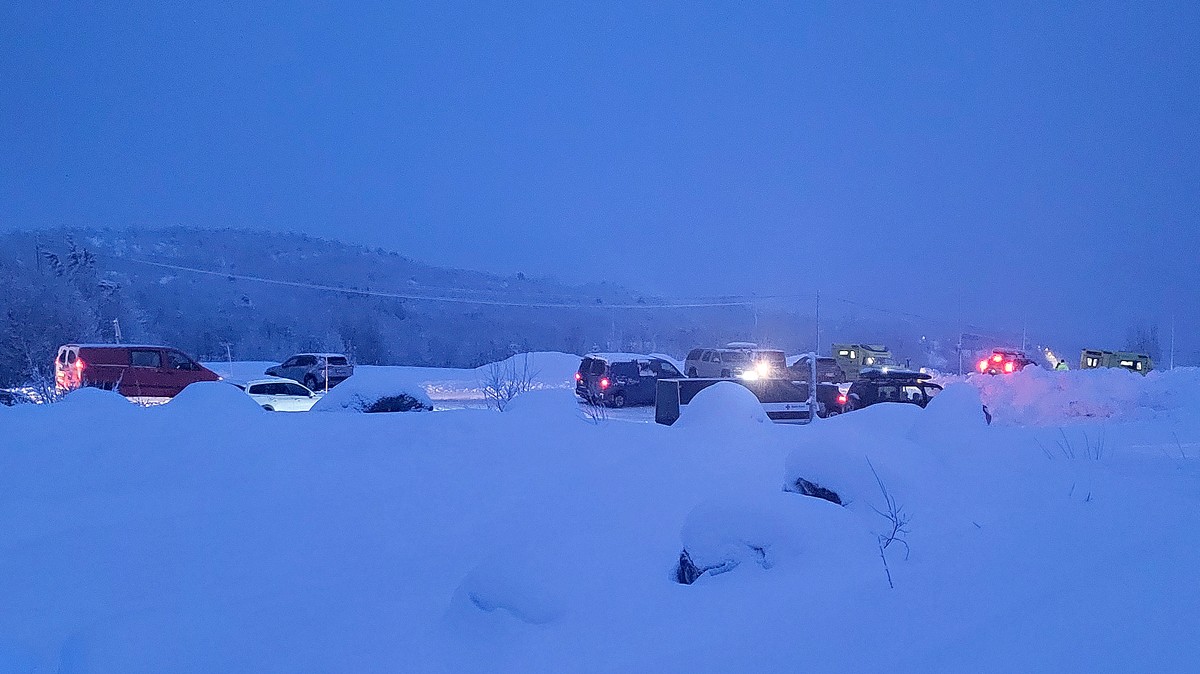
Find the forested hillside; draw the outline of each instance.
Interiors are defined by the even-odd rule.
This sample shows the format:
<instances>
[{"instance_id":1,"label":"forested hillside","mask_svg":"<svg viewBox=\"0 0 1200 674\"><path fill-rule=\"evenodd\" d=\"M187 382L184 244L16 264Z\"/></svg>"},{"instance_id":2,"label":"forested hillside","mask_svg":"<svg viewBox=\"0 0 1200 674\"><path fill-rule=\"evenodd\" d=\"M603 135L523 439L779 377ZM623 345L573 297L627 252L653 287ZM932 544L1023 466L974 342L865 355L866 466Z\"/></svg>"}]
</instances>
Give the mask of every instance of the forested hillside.
<instances>
[{"instance_id":1,"label":"forested hillside","mask_svg":"<svg viewBox=\"0 0 1200 674\"><path fill-rule=\"evenodd\" d=\"M123 342L168 342L204 359L273 359L301 350L347 351L360 363L473 366L524 350L586 351L596 349L624 349L680 353L695 345L749 337L755 324L754 310L744 306L669 308L613 308L664 302L603 281L577 287L520 274L510 277L424 265L394 252L297 235L247 231L169 228L165 229L64 229L6 234L0 250L0 381L13 384L33 367L48 364L57 345L72 341L115 341L118 328ZM799 332L795 317L780 312L758 315L760 326L777 325L779 334Z\"/></svg>"}]
</instances>

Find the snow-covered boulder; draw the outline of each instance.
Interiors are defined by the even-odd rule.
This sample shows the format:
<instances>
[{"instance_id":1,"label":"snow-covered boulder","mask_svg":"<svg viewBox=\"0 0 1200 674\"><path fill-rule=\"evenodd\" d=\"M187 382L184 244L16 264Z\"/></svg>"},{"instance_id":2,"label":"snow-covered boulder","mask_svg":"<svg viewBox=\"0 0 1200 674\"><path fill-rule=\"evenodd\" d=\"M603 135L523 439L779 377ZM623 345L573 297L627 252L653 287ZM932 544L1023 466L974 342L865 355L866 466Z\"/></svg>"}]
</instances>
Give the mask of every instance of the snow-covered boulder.
<instances>
[{"instance_id":1,"label":"snow-covered boulder","mask_svg":"<svg viewBox=\"0 0 1200 674\"><path fill-rule=\"evenodd\" d=\"M731 571L746 563L762 569L771 569L782 555L795 554L797 550L793 534L782 520L777 510L761 500L746 499L710 502L699 505L688 516L681 530L682 548L676 573L676 581L682 584L691 584L704 575L714 576Z\"/></svg>"},{"instance_id":2,"label":"snow-covered boulder","mask_svg":"<svg viewBox=\"0 0 1200 674\"><path fill-rule=\"evenodd\" d=\"M433 403L423 388L410 382L396 371L381 368L375 369L359 368L353 376L339 384L319 399L311 409L312 412L346 412L365 413L427 411L433 409Z\"/></svg>"},{"instance_id":3,"label":"snow-covered boulder","mask_svg":"<svg viewBox=\"0 0 1200 674\"><path fill-rule=\"evenodd\" d=\"M702 502L689 513L681 529L682 546L674 572L676 582L689 585L706 578L717 577L736 570L735 577L765 572L784 575L799 573L817 578L873 564L872 535L860 519L846 510L816 499L801 499L786 493L745 493L727 494Z\"/></svg>"},{"instance_id":4,"label":"snow-covered boulder","mask_svg":"<svg viewBox=\"0 0 1200 674\"><path fill-rule=\"evenodd\" d=\"M221 418L263 414L264 410L242 390L231 384L220 381L212 382L197 382L189 385L162 407L163 410L175 413L192 412Z\"/></svg>"},{"instance_id":5,"label":"snow-covered boulder","mask_svg":"<svg viewBox=\"0 0 1200 674\"><path fill-rule=\"evenodd\" d=\"M681 411L681 417L675 426L688 427L722 427L747 424L766 424L770 422L762 405L755 395L745 387L733 382L719 382L700 391Z\"/></svg>"}]
</instances>

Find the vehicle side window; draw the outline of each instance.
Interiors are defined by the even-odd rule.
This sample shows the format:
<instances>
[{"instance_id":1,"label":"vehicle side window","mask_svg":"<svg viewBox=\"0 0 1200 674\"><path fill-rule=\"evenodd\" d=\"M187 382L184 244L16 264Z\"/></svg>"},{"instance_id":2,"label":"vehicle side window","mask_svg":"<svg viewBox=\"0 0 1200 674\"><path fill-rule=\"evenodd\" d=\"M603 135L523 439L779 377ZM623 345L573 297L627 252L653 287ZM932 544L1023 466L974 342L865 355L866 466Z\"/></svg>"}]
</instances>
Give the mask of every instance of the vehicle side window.
<instances>
[{"instance_id":1,"label":"vehicle side window","mask_svg":"<svg viewBox=\"0 0 1200 674\"><path fill-rule=\"evenodd\" d=\"M280 367L293 367L297 365L298 357L291 357L283 362Z\"/></svg>"},{"instance_id":2,"label":"vehicle side window","mask_svg":"<svg viewBox=\"0 0 1200 674\"><path fill-rule=\"evenodd\" d=\"M901 401L899 388L895 386L881 386L877 388L876 396L878 401Z\"/></svg>"},{"instance_id":3,"label":"vehicle side window","mask_svg":"<svg viewBox=\"0 0 1200 674\"><path fill-rule=\"evenodd\" d=\"M309 367L315 365L317 362L317 358L314 356L306 356L300 358L299 366Z\"/></svg>"},{"instance_id":4,"label":"vehicle side window","mask_svg":"<svg viewBox=\"0 0 1200 674\"><path fill-rule=\"evenodd\" d=\"M130 362L132 366L141 367L161 368L162 364L161 352L154 350L130 350Z\"/></svg>"},{"instance_id":5,"label":"vehicle side window","mask_svg":"<svg viewBox=\"0 0 1200 674\"><path fill-rule=\"evenodd\" d=\"M682 374L671 364L666 362L659 362L659 377L664 378L682 378Z\"/></svg>"},{"instance_id":6,"label":"vehicle side window","mask_svg":"<svg viewBox=\"0 0 1200 674\"><path fill-rule=\"evenodd\" d=\"M286 395L293 396L308 397L309 391L303 387L297 384L284 383L280 385L284 390L283 394Z\"/></svg>"},{"instance_id":7,"label":"vehicle side window","mask_svg":"<svg viewBox=\"0 0 1200 674\"><path fill-rule=\"evenodd\" d=\"M686 359L689 360L700 360L703 355L703 351L700 349L694 349L689 352Z\"/></svg>"},{"instance_id":8,"label":"vehicle side window","mask_svg":"<svg viewBox=\"0 0 1200 674\"><path fill-rule=\"evenodd\" d=\"M721 363L721 354L717 352L712 352L710 362L717 363Z\"/></svg>"},{"instance_id":9,"label":"vehicle side window","mask_svg":"<svg viewBox=\"0 0 1200 674\"><path fill-rule=\"evenodd\" d=\"M178 351L167 351L168 366L174 369L192 371L199 368L190 358Z\"/></svg>"},{"instance_id":10,"label":"vehicle side window","mask_svg":"<svg viewBox=\"0 0 1200 674\"><path fill-rule=\"evenodd\" d=\"M620 362L618 363L613 363L611 367L611 372L614 377L619 377L638 378L640 369L636 362Z\"/></svg>"},{"instance_id":11,"label":"vehicle side window","mask_svg":"<svg viewBox=\"0 0 1200 674\"><path fill-rule=\"evenodd\" d=\"M703 355L701 359L704 362L710 362L712 358L712 354L713 355L711 351L706 351Z\"/></svg>"},{"instance_id":12,"label":"vehicle side window","mask_svg":"<svg viewBox=\"0 0 1200 674\"><path fill-rule=\"evenodd\" d=\"M258 395L267 395L266 390L268 385L260 384L249 386L248 392L249 394Z\"/></svg>"}]
</instances>

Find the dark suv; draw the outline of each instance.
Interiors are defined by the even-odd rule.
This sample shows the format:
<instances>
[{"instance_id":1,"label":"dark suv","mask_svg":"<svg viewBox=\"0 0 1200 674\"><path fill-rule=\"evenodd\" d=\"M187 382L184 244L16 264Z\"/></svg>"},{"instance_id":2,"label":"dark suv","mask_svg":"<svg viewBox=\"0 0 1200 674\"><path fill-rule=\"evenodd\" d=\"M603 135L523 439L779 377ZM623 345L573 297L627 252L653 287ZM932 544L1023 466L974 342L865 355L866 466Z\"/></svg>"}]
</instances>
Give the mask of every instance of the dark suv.
<instances>
[{"instance_id":1,"label":"dark suv","mask_svg":"<svg viewBox=\"0 0 1200 674\"><path fill-rule=\"evenodd\" d=\"M867 371L852 383L842 402L843 411L857 410L877 403L892 402L915 404L923 408L943 389L940 385L929 382L930 375L913 372L901 371L877 372Z\"/></svg>"},{"instance_id":2,"label":"dark suv","mask_svg":"<svg viewBox=\"0 0 1200 674\"><path fill-rule=\"evenodd\" d=\"M630 405L650 405L655 403L657 380L663 379L683 378L674 365L664 359L638 354L589 354L583 358L576 374L576 394L585 401L618 408Z\"/></svg>"}]
</instances>

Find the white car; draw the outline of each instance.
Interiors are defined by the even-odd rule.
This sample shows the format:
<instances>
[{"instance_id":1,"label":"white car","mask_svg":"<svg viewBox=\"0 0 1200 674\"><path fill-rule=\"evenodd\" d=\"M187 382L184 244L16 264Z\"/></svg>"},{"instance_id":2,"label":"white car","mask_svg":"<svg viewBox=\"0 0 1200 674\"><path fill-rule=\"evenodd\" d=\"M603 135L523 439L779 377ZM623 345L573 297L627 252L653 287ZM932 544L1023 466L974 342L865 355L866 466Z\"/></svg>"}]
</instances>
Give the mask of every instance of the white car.
<instances>
[{"instance_id":1,"label":"white car","mask_svg":"<svg viewBox=\"0 0 1200 674\"><path fill-rule=\"evenodd\" d=\"M307 412L317 401L317 395L303 385L291 380L279 378L251 380L244 385L238 385L257 403L268 411L291 412Z\"/></svg>"}]
</instances>

